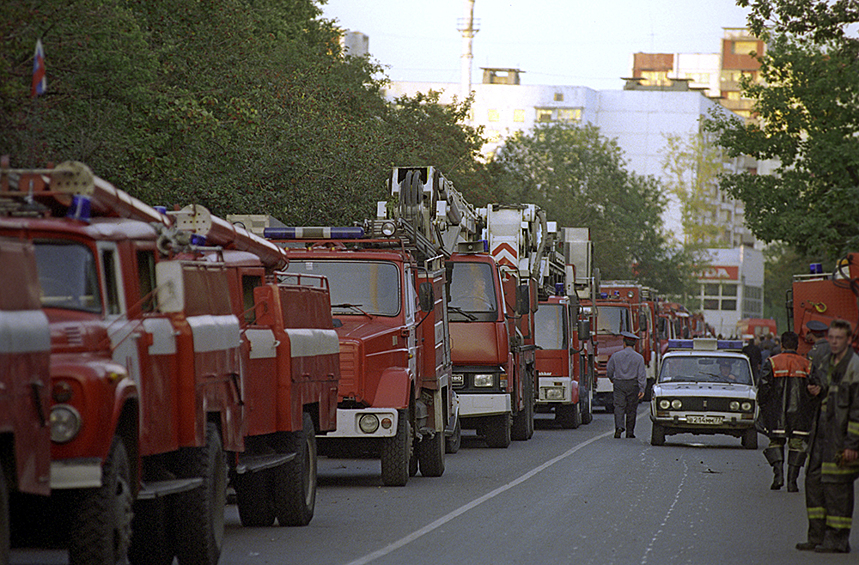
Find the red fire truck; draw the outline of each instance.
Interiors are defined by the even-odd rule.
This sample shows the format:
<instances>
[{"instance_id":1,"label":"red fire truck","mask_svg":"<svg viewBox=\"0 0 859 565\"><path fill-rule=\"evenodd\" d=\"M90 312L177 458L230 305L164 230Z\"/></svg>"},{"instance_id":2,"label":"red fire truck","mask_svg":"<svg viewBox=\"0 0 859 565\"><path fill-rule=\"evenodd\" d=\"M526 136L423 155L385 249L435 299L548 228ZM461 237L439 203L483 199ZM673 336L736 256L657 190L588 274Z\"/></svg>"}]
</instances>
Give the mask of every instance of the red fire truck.
<instances>
[{"instance_id":1,"label":"red fire truck","mask_svg":"<svg viewBox=\"0 0 859 565\"><path fill-rule=\"evenodd\" d=\"M478 219L473 223L484 226L487 241L477 240L481 231L460 230L455 224L450 232L458 243L448 262L448 303L451 314L451 334L454 369L454 387L460 399L460 414L463 428L475 428L491 447L507 448L512 440L528 440L533 434L537 383L534 315L538 305L537 291L540 266L548 235L545 213L533 204L506 206L494 204L475 212L473 208L464 207L463 215Z\"/></svg>"},{"instance_id":2,"label":"red fire truck","mask_svg":"<svg viewBox=\"0 0 859 565\"><path fill-rule=\"evenodd\" d=\"M39 287L33 243L25 240L2 237L0 241L0 316L0 465L0 564L9 564L10 532L10 494L15 492L46 496L50 493L50 479L49 374L50 332L47 318L41 310L38 291Z\"/></svg>"},{"instance_id":3,"label":"red fire truck","mask_svg":"<svg viewBox=\"0 0 859 565\"><path fill-rule=\"evenodd\" d=\"M851 253L839 260L832 274L824 274L821 264L812 264L811 274L794 276L792 287L788 292L787 303L789 327L801 336L798 353L805 355L811 347L810 341L806 339L808 332L807 322L818 320L828 325L837 318L843 319L851 323L853 330L851 344L854 350L859 351L859 279L859 253Z\"/></svg>"},{"instance_id":4,"label":"red fire truck","mask_svg":"<svg viewBox=\"0 0 859 565\"><path fill-rule=\"evenodd\" d=\"M597 346L596 368L597 384L594 400L595 405L603 406L609 412L613 411L613 387L606 374L608 361L611 355L623 348L623 339L620 334L624 331L634 332L633 318L634 312L632 304L625 296L621 296L619 290L610 292L604 290L601 282L599 296L595 302L588 301L584 302L586 307L595 310L597 323L594 333L596 338Z\"/></svg>"},{"instance_id":5,"label":"red fire truck","mask_svg":"<svg viewBox=\"0 0 859 565\"><path fill-rule=\"evenodd\" d=\"M381 457L381 480L385 485L402 486L419 470L423 476L439 477L445 470L445 451L458 449L459 441L455 396L451 387L450 338L444 299L445 273L444 254L433 229L435 209L429 209L427 200L444 199L444 191L431 185L440 179L432 168L395 169L392 173L391 192L396 201L379 203L377 218L357 227L266 228L265 236L289 246L289 274L325 275L330 282L335 328L339 336L341 375L336 430L319 442L320 453L334 457L346 453L367 453Z\"/></svg>"},{"instance_id":6,"label":"red fire truck","mask_svg":"<svg viewBox=\"0 0 859 565\"><path fill-rule=\"evenodd\" d=\"M178 227L168 216L116 189L78 163L65 163L54 169L39 171L9 171L4 177L4 194L17 204L4 209L15 218L0 223L2 234L34 241L43 308L51 326L51 434L52 440L51 489L76 491L77 497L51 497L74 506L54 509L72 517L68 543L71 563L114 563L122 560L127 552L134 562L171 563L175 554L181 562L217 563L223 538L227 469L234 476L261 468L274 468L291 459L300 459L297 444L286 441L273 450L275 460L240 456L252 442L244 407L255 404L261 388L248 383L243 365L241 325L234 310L254 288L251 281L241 286L222 249L203 246L204 240ZM277 247L241 232L229 247L264 255L283 254ZM276 431L292 434L296 428L285 425ZM282 472L275 481L283 485L290 475Z\"/></svg>"},{"instance_id":7,"label":"red fire truck","mask_svg":"<svg viewBox=\"0 0 859 565\"><path fill-rule=\"evenodd\" d=\"M575 428L592 420L593 370L590 333L590 321L583 316L578 294L582 291L589 297L592 279L589 275L592 261L592 244L585 229L562 228L561 250L552 243L544 261L540 301L535 319L536 363L539 385L536 403L536 412L545 413L554 411L556 421L564 428ZM555 222L548 222L550 235L556 236Z\"/></svg>"}]
</instances>

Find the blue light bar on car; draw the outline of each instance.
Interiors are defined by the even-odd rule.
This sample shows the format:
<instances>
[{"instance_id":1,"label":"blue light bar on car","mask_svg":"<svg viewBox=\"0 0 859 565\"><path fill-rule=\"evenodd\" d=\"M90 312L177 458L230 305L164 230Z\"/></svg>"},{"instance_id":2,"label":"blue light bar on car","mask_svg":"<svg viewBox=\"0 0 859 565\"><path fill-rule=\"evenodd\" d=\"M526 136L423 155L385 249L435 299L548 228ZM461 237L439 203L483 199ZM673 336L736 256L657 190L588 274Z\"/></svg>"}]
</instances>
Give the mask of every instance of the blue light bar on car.
<instances>
[{"instance_id":1,"label":"blue light bar on car","mask_svg":"<svg viewBox=\"0 0 859 565\"><path fill-rule=\"evenodd\" d=\"M356 227L270 227L264 228L264 237L268 239L282 240L283 239L360 239L365 237L365 232L363 228L355 226Z\"/></svg>"}]
</instances>

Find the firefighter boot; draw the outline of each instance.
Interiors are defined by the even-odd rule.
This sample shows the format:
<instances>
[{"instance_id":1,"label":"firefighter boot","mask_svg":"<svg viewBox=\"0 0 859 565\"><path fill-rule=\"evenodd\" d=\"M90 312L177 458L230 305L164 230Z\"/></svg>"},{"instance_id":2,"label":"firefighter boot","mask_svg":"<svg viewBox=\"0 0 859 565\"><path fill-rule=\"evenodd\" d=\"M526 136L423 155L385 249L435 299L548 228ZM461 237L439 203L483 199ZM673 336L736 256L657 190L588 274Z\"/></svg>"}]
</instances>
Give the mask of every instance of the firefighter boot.
<instances>
[{"instance_id":1,"label":"firefighter boot","mask_svg":"<svg viewBox=\"0 0 859 565\"><path fill-rule=\"evenodd\" d=\"M772 467L773 468L774 478L770 488L773 490L779 490L784 484L784 478L783 467L784 459L782 447L769 447L764 450L763 454Z\"/></svg>"},{"instance_id":2,"label":"firefighter boot","mask_svg":"<svg viewBox=\"0 0 859 565\"><path fill-rule=\"evenodd\" d=\"M799 492L797 481L801 469L804 464L806 456L806 452L789 450L788 453L788 460L787 489L788 492Z\"/></svg>"}]
</instances>

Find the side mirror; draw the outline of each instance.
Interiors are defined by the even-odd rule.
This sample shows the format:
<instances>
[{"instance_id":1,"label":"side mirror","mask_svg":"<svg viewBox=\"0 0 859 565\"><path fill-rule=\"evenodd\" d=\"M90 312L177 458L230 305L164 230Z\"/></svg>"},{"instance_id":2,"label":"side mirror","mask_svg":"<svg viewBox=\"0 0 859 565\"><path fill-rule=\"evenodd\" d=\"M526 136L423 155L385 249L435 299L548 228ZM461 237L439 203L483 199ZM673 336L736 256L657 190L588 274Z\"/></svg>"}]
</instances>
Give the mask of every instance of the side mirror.
<instances>
[{"instance_id":1,"label":"side mirror","mask_svg":"<svg viewBox=\"0 0 859 565\"><path fill-rule=\"evenodd\" d=\"M520 315L528 315L530 312L530 306L531 302L530 297L530 285L518 285L516 293L516 312Z\"/></svg>"},{"instance_id":2,"label":"side mirror","mask_svg":"<svg viewBox=\"0 0 859 565\"><path fill-rule=\"evenodd\" d=\"M419 299L420 309L425 312L429 312L433 310L435 301L434 292L431 282L421 282L419 289Z\"/></svg>"},{"instance_id":3,"label":"side mirror","mask_svg":"<svg viewBox=\"0 0 859 565\"><path fill-rule=\"evenodd\" d=\"M589 340L591 336L590 331L590 319L579 319L577 328L578 336L580 341L584 341Z\"/></svg>"}]
</instances>

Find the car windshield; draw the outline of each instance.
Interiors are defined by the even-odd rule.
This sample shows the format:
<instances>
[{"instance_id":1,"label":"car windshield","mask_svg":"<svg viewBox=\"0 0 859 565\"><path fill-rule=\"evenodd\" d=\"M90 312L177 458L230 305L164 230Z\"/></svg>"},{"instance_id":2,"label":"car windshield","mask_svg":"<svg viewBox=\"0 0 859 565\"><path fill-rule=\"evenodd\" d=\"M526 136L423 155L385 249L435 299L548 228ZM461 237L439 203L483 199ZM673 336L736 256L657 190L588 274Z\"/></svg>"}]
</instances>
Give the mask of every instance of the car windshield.
<instances>
[{"instance_id":1,"label":"car windshield","mask_svg":"<svg viewBox=\"0 0 859 565\"><path fill-rule=\"evenodd\" d=\"M327 276L329 282L332 311L338 315L362 315L362 313L385 316L395 316L400 312L401 296L399 270L393 263L372 261L302 260L292 259L287 267L288 272Z\"/></svg>"},{"instance_id":2,"label":"car windshield","mask_svg":"<svg viewBox=\"0 0 859 565\"><path fill-rule=\"evenodd\" d=\"M41 303L43 307L100 312L102 307L99 290L97 269L94 256L90 249L83 244L53 240L45 241L35 241L35 251L41 294Z\"/></svg>"},{"instance_id":3,"label":"car windshield","mask_svg":"<svg viewBox=\"0 0 859 565\"><path fill-rule=\"evenodd\" d=\"M663 361L658 381L662 383L673 382L711 382L733 384L751 385L752 381L748 362L745 358L732 357L693 356L680 356L676 357L666 357Z\"/></svg>"}]
</instances>

